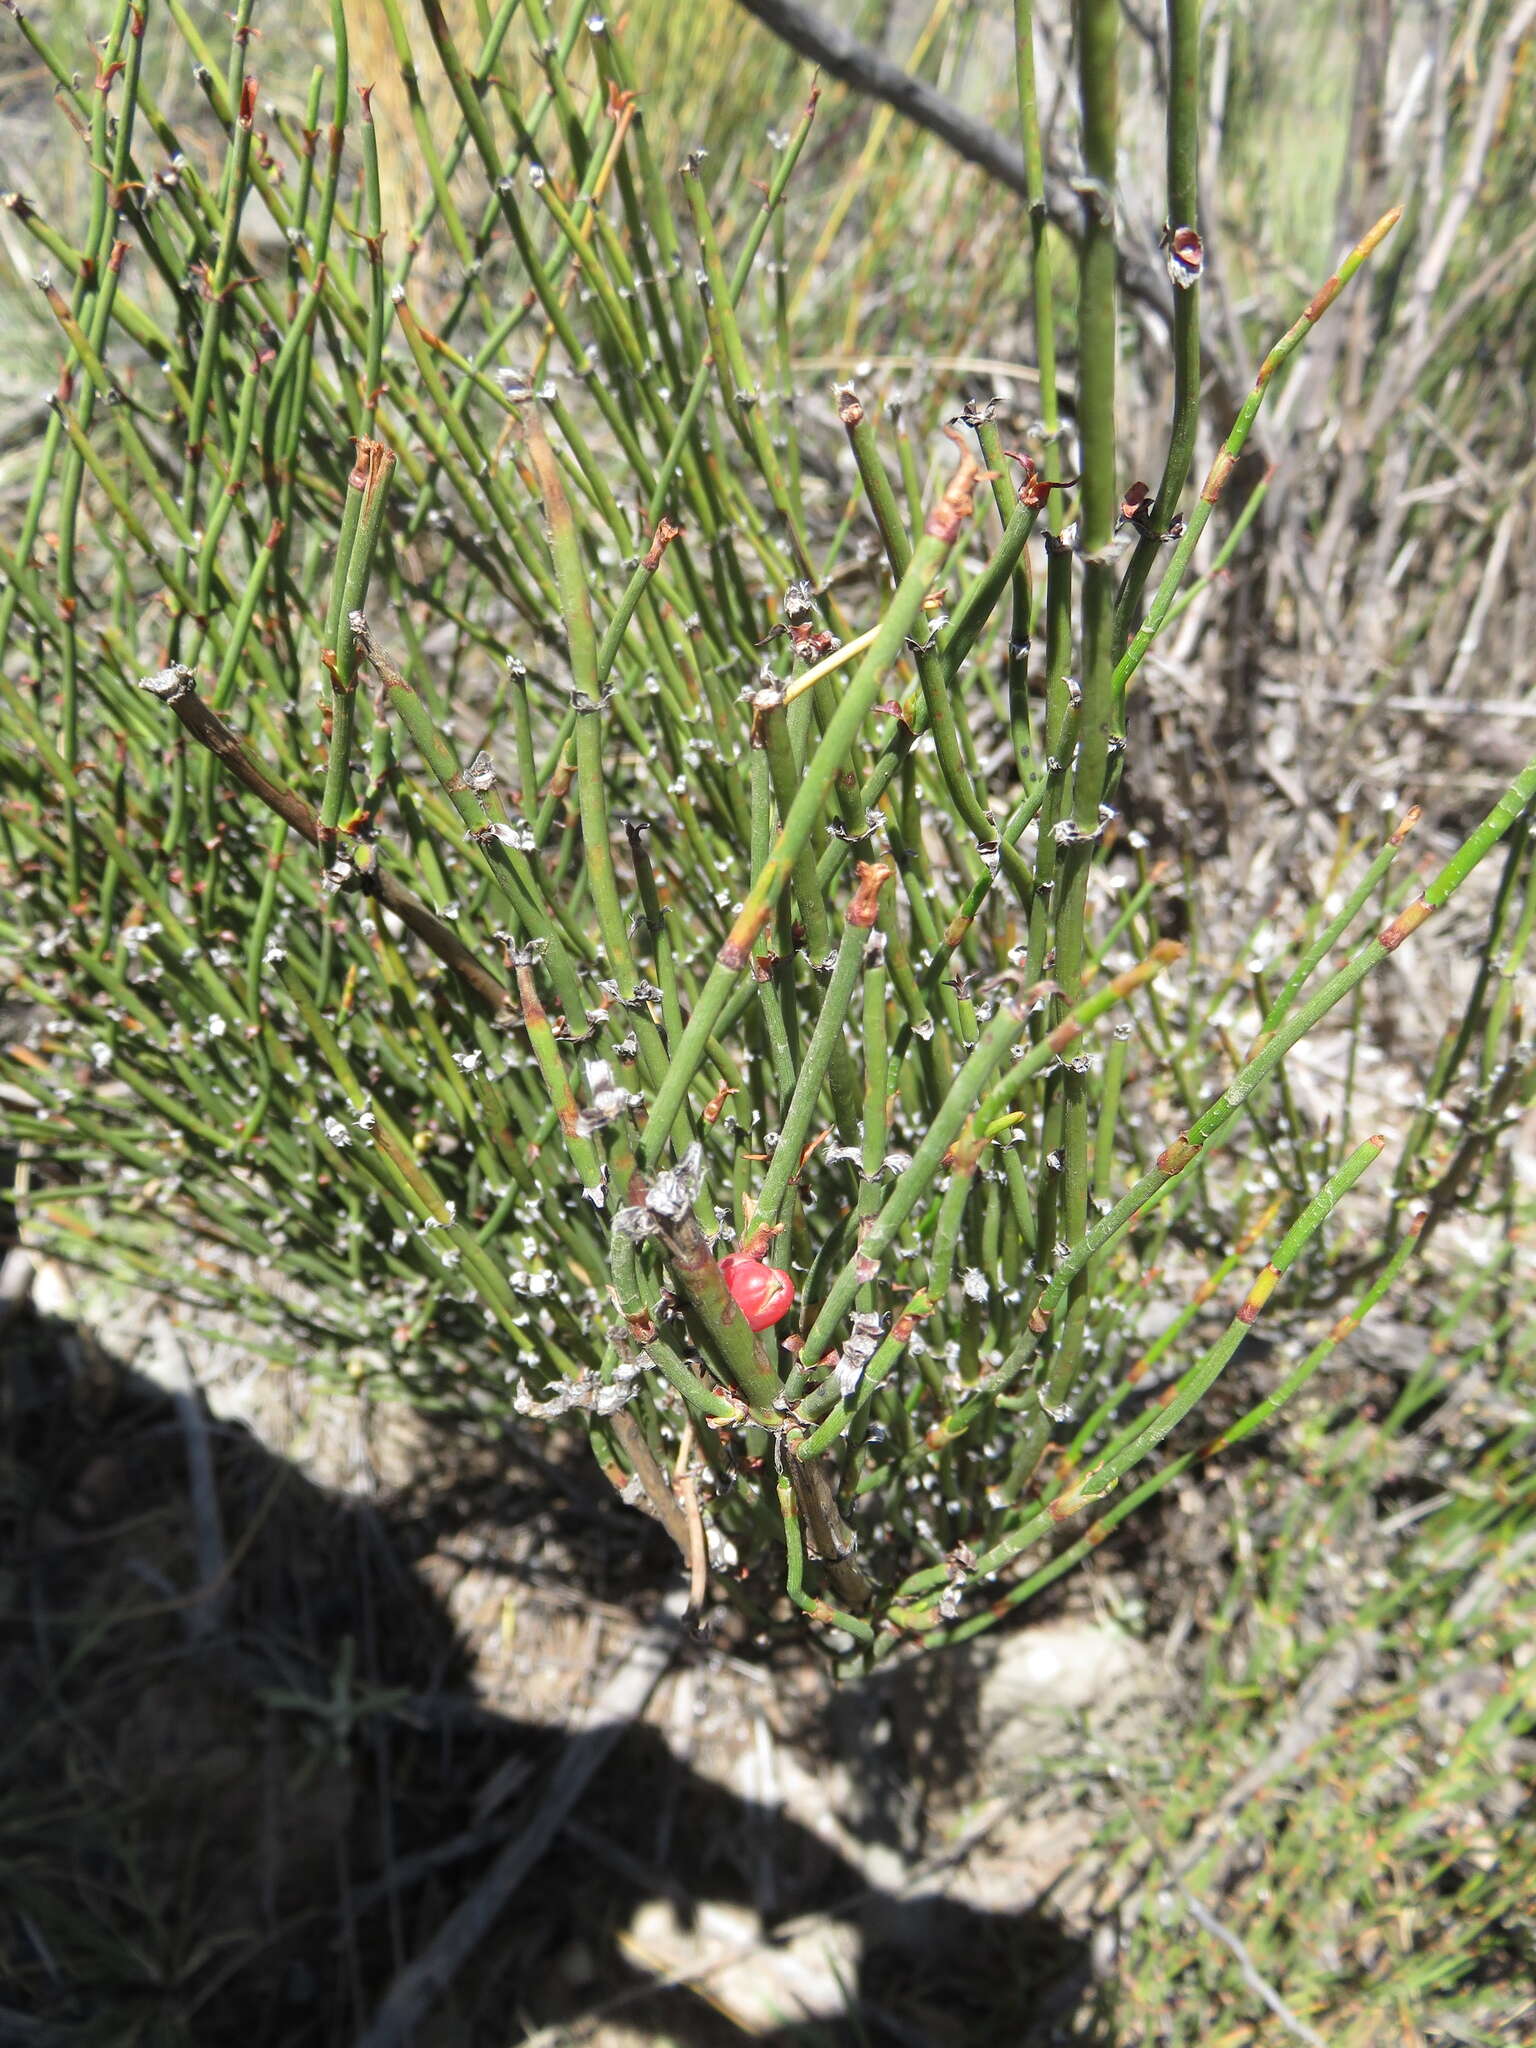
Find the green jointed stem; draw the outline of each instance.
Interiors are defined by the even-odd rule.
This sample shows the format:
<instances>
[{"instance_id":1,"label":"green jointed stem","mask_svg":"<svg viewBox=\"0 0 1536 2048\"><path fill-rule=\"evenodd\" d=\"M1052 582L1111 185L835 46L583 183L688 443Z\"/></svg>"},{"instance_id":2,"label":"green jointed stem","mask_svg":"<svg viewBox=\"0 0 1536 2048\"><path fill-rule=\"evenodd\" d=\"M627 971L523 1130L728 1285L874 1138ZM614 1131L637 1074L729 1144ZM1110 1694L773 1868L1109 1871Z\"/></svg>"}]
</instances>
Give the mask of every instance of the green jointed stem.
<instances>
[{"instance_id":1,"label":"green jointed stem","mask_svg":"<svg viewBox=\"0 0 1536 2048\"><path fill-rule=\"evenodd\" d=\"M1536 801L1536 761L1534 757L1480 824L1412 904L1391 921L1335 974L1246 1062L1228 1086L1182 1134L1159 1154L1157 1162L1064 1257L1030 1314L1030 1333L1017 1345L975 1402L961 1408L943 1427L946 1436L962 1433L980 1419L994 1395L1006 1391L1034 1357L1073 1278L1085 1264L1113 1244L1188 1172L1212 1138L1219 1134L1295 1045L1376 966L1449 899L1528 806Z\"/></svg>"},{"instance_id":2,"label":"green jointed stem","mask_svg":"<svg viewBox=\"0 0 1536 2048\"><path fill-rule=\"evenodd\" d=\"M1091 1467L1075 1476L1042 1507L1026 1515L1018 1525L976 1557L972 1576L988 1579L1065 1520L1118 1485L1120 1479L1170 1434L1217 1380L1280 1281L1339 1202L1378 1157L1386 1140L1375 1136L1359 1147L1305 1208L1250 1287L1227 1330L1148 1416L1132 1424ZM898 1626L923 1629L939 1618L937 1602L918 1597L948 1583L948 1570L940 1566L911 1575L902 1585L903 1603L892 1608L890 1617Z\"/></svg>"},{"instance_id":3,"label":"green jointed stem","mask_svg":"<svg viewBox=\"0 0 1536 2048\"><path fill-rule=\"evenodd\" d=\"M1166 124L1167 200L1165 242L1168 270L1174 285L1172 343L1174 381L1172 420L1162 476L1152 506L1140 516L1145 524L1119 588L1115 611L1114 639L1117 654L1123 649L1142 590L1177 509L1192 461L1199 416L1201 361L1199 306L1203 248L1199 238L1200 0L1167 0L1169 89Z\"/></svg>"},{"instance_id":4,"label":"green jointed stem","mask_svg":"<svg viewBox=\"0 0 1536 2048\"><path fill-rule=\"evenodd\" d=\"M606 793L599 656L577 530L548 439L536 414L530 413L524 424L526 442L543 497L565 625L572 676L579 802L588 882L609 967L618 981L620 994L634 1016L644 1073L653 1087L659 1085L667 1057L645 997L636 997L641 981L630 944L626 912L620 900L612 853Z\"/></svg>"},{"instance_id":5,"label":"green jointed stem","mask_svg":"<svg viewBox=\"0 0 1536 2048\"><path fill-rule=\"evenodd\" d=\"M239 253L238 224L250 188L251 158L256 100L256 80L243 78L244 36L237 32L231 51L231 88L226 105L234 123L235 149L226 163L223 202L224 211L215 264L207 286L207 308L186 427L188 453L192 460L194 481L199 474L205 428L226 305L234 284L234 266ZM238 29L248 29L253 0L241 0Z\"/></svg>"},{"instance_id":6,"label":"green jointed stem","mask_svg":"<svg viewBox=\"0 0 1536 2048\"><path fill-rule=\"evenodd\" d=\"M1362 1323L1396 1283L1417 1246L1417 1227L1404 1236L1380 1275L1347 1316L1341 1319L1274 1391L1210 1443L1170 1460L1093 1522L1076 1541L993 1600L978 1613L951 1626L941 1626L924 1635L930 1646L964 1641L1043 1590L1100 1547L1108 1535L1142 1505L1174 1483L1195 1464L1210 1459L1264 1425L1326 1364L1340 1342Z\"/></svg>"},{"instance_id":7,"label":"green jointed stem","mask_svg":"<svg viewBox=\"0 0 1536 2048\"><path fill-rule=\"evenodd\" d=\"M985 1128L1002 1110L1013 1089L1059 1059L1087 1025L1179 955L1179 947L1165 946L1153 957L1084 1000L1075 1013L1059 1022L1043 1042L1014 1060L1007 1080L987 1090L988 1082L1026 1030L1033 1007L1033 992L1027 991L1004 1002L986 1026L943 1101L933 1113L926 1132L862 1240L858 1253L837 1279L805 1340L802 1365L791 1378L790 1393L803 1391L861 1283L861 1266L883 1257L936 1176L947 1153L974 1112L978 1126Z\"/></svg>"},{"instance_id":8,"label":"green jointed stem","mask_svg":"<svg viewBox=\"0 0 1536 2048\"><path fill-rule=\"evenodd\" d=\"M799 1171L803 1150L810 1136L821 1088L837 1047L843 1045L864 952L875 917L875 895L892 871L887 867L862 868L860 893L850 908L814 1031L803 1054L791 1101L785 1111L773 1159L758 1196L753 1227L780 1222L792 1181ZM854 1119L848 1137L858 1136L858 1121Z\"/></svg>"},{"instance_id":9,"label":"green jointed stem","mask_svg":"<svg viewBox=\"0 0 1536 2048\"><path fill-rule=\"evenodd\" d=\"M395 664L374 644L363 613L351 612L347 623L359 652L373 669L383 687L389 708L397 714L466 827L466 838L477 851L519 931L547 951L551 975L570 1023L583 1015L580 986L564 942L547 915L542 898L515 833L490 814L422 700Z\"/></svg>"},{"instance_id":10,"label":"green jointed stem","mask_svg":"<svg viewBox=\"0 0 1536 2048\"><path fill-rule=\"evenodd\" d=\"M532 959L524 955L515 957L515 969L522 1010L522 1021L541 1076L584 1187L592 1198L600 1198L604 1182L603 1163L591 1137L582 1126L581 1116L556 1039L535 982Z\"/></svg>"},{"instance_id":11,"label":"green jointed stem","mask_svg":"<svg viewBox=\"0 0 1536 2048\"><path fill-rule=\"evenodd\" d=\"M383 369L384 338L388 322L383 250L384 232L377 135L372 112L371 87L358 88L363 111L364 205L363 237L369 275L367 342L361 392L364 436L375 434L379 402L384 388Z\"/></svg>"},{"instance_id":12,"label":"green jointed stem","mask_svg":"<svg viewBox=\"0 0 1536 2048\"><path fill-rule=\"evenodd\" d=\"M1038 104L1034 47L1034 11L1032 0L1015 0L1014 16L1016 84L1026 172L1030 225L1032 306L1042 425L1053 449L1059 427L1057 396L1053 268L1048 232L1043 150Z\"/></svg>"},{"instance_id":13,"label":"green jointed stem","mask_svg":"<svg viewBox=\"0 0 1536 2048\"><path fill-rule=\"evenodd\" d=\"M1106 783L1112 728L1112 646L1113 569L1110 559L1118 505L1115 422L1117 326L1114 216L1118 122L1118 0L1082 0L1077 10L1078 64L1086 175L1083 190L1084 229L1079 272L1078 426L1081 451L1079 546L1082 562L1080 609L1080 694L1070 802L1051 830L1058 847L1053 906L1054 975L1062 990L1057 1007L1070 1010L1082 995L1089 872L1102 829L1100 807ZM1059 1076L1060 1156L1057 1232L1068 1243L1077 1243L1086 1231L1091 1178L1090 1085L1084 1063L1074 1059ZM1062 1326L1053 1333L1056 1377L1069 1386L1076 1377L1089 1311L1089 1275L1085 1267L1072 1285Z\"/></svg>"},{"instance_id":14,"label":"green jointed stem","mask_svg":"<svg viewBox=\"0 0 1536 2048\"><path fill-rule=\"evenodd\" d=\"M683 179L705 272L706 317L714 344L715 368L728 409L747 446L753 451L802 573L812 572L760 399L762 395L747 359L735 311L734 296L704 195L697 158L689 158L683 168Z\"/></svg>"},{"instance_id":15,"label":"green jointed stem","mask_svg":"<svg viewBox=\"0 0 1536 2048\"><path fill-rule=\"evenodd\" d=\"M427 1230L440 1229L464 1263L482 1299L492 1308L503 1331L522 1350L533 1351L539 1348L520 1323L517 1303L497 1264L457 1215L454 1204L441 1195L429 1174L421 1167L406 1135L382 1107L362 1090L339 1042L298 974L286 967L281 975L286 991L305 1020L305 1026L347 1095L354 1126L362 1135L358 1143L371 1143L394 1185ZM333 1144L345 1146L354 1141L339 1119Z\"/></svg>"},{"instance_id":16,"label":"green jointed stem","mask_svg":"<svg viewBox=\"0 0 1536 2048\"><path fill-rule=\"evenodd\" d=\"M641 1154L645 1164L655 1164L703 1061L707 1041L749 959L753 945L790 877L797 851L807 844L833 783L921 611L928 586L948 547L948 527L923 535L877 633L806 768L798 794L699 995L693 1015L654 1104Z\"/></svg>"},{"instance_id":17,"label":"green jointed stem","mask_svg":"<svg viewBox=\"0 0 1536 2048\"><path fill-rule=\"evenodd\" d=\"M1203 574L1181 591L1166 613L1164 625L1172 624L1220 574L1237 553L1247 532L1263 503L1274 474L1272 466L1249 493L1241 511L1233 520Z\"/></svg>"},{"instance_id":18,"label":"green jointed stem","mask_svg":"<svg viewBox=\"0 0 1536 2048\"><path fill-rule=\"evenodd\" d=\"M364 440L357 442L356 460L347 480L346 501L334 572L326 665L330 683L331 728L325 785L320 810L320 853L322 868L329 868L334 856L342 808L348 794L355 723L357 646L347 621L365 607L369 578L383 525L395 455L383 443Z\"/></svg>"},{"instance_id":19,"label":"green jointed stem","mask_svg":"<svg viewBox=\"0 0 1536 2048\"><path fill-rule=\"evenodd\" d=\"M755 726L769 764L770 777L781 818L788 815L800 785L785 715L783 692L764 689L754 699ZM800 847L792 864L791 881L793 899L803 925L807 952L812 961L824 962L831 951L832 936L826 901L820 886L814 854L808 842ZM858 1085L851 1052L840 1033L827 1041L824 1059L840 1140L851 1144L858 1130Z\"/></svg>"},{"instance_id":20,"label":"green jointed stem","mask_svg":"<svg viewBox=\"0 0 1536 2048\"><path fill-rule=\"evenodd\" d=\"M1147 615L1116 663L1114 676L1117 716L1130 680L1167 619L1189 563L1211 513L1241 453L1272 378L1359 269L1401 219L1402 207L1395 207L1377 221L1315 295L1296 322L1270 350L1226 440L1213 463Z\"/></svg>"},{"instance_id":21,"label":"green jointed stem","mask_svg":"<svg viewBox=\"0 0 1536 2048\"><path fill-rule=\"evenodd\" d=\"M996 843L1023 895L1028 896L1029 872L1011 844L1001 840L985 803L978 797L963 757L952 697L963 649L937 644L931 637L918 644L916 657L928 729L933 735L946 785L960 820L985 843ZM898 580L904 575L911 557L911 546L876 441L873 426L851 388L839 392L838 409L893 572ZM973 879L985 886L989 876L973 847L963 851ZM1013 538L1011 530L989 569L996 571L1016 549L1009 548ZM1020 546L1028 527L1021 522Z\"/></svg>"},{"instance_id":22,"label":"green jointed stem","mask_svg":"<svg viewBox=\"0 0 1536 2048\"><path fill-rule=\"evenodd\" d=\"M1410 809L1366 869L1340 909L1304 951L1288 979L1267 1011L1252 1050L1259 1051L1269 1035L1281 1025L1303 986L1355 920L1392 865L1405 839L1418 823L1420 813L1416 805Z\"/></svg>"}]
</instances>

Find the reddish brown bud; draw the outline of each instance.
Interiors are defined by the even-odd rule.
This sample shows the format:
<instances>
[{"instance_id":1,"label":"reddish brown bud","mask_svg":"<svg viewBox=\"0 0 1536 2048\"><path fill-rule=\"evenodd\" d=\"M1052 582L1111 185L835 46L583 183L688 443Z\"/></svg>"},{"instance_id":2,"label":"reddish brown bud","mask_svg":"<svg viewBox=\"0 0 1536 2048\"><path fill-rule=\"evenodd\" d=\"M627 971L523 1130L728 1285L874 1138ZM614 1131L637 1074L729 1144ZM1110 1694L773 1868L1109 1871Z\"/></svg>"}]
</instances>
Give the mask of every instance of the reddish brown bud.
<instances>
[{"instance_id":1,"label":"reddish brown bud","mask_svg":"<svg viewBox=\"0 0 1536 2048\"><path fill-rule=\"evenodd\" d=\"M746 910L738 917L717 957L720 964L736 972L746 965L752 946L770 916L770 906L765 904L757 908Z\"/></svg>"},{"instance_id":2,"label":"reddish brown bud","mask_svg":"<svg viewBox=\"0 0 1536 2048\"><path fill-rule=\"evenodd\" d=\"M1421 820L1422 812L1420 805L1412 805L1389 837L1389 845L1400 846Z\"/></svg>"},{"instance_id":3,"label":"reddish brown bud","mask_svg":"<svg viewBox=\"0 0 1536 2048\"><path fill-rule=\"evenodd\" d=\"M1170 280L1177 289L1189 289L1200 280L1204 266L1204 252L1201 236L1190 226L1170 227L1164 229L1161 241Z\"/></svg>"},{"instance_id":4,"label":"reddish brown bud","mask_svg":"<svg viewBox=\"0 0 1536 2048\"><path fill-rule=\"evenodd\" d=\"M728 1084L722 1082L715 1094L702 1112L702 1120L709 1126L713 1126L718 1119L728 1098L737 1091Z\"/></svg>"},{"instance_id":5,"label":"reddish brown bud","mask_svg":"<svg viewBox=\"0 0 1536 2048\"><path fill-rule=\"evenodd\" d=\"M945 433L961 450L955 471L939 502L929 514L925 523L924 533L949 543L957 537L963 524L974 513L974 498L977 485L990 477L953 428L945 428Z\"/></svg>"},{"instance_id":6,"label":"reddish brown bud","mask_svg":"<svg viewBox=\"0 0 1536 2048\"><path fill-rule=\"evenodd\" d=\"M853 926L872 927L877 920L879 890L894 873L894 869L890 864L882 862L871 863L857 862L855 870L859 885L847 912L847 923Z\"/></svg>"},{"instance_id":7,"label":"reddish brown bud","mask_svg":"<svg viewBox=\"0 0 1536 2048\"><path fill-rule=\"evenodd\" d=\"M383 442L354 437L355 460L347 480L348 488L363 491L376 489L384 483L394 466L396 458L392 450Z\"/></svg>"},{"instance_id":8,"label":"reddish brown bud","mask_svg":"<svg viewBox=\"0 0 1536 2048\"><path fill-rule=\"evenodd\" d=\"M1155 1165L1158 1172L1165 1175L1171 1175L1180 1172L1197 1157L1203 1146L1192 1142L1186 1137L1181 1137L1158 1155Z\"/></svg>"},{"instance_id":9,"label":"reddish brown bud","mask_svg":"<svg viewBox=\"0 0 1536 2048\"><path fill-rule=\"evenodd\" d=\"M659 566L667 547L674 541L684 536L685 528L664 515L655 528L651 545L643 559L643 566L650 573L654 573Z\"/></svg>"},{"instance_id":10,"label":"reddish brown bud","mask_svg":"<svg viewBox=\"0 0 1536 2048\"><path fill-rule=\"evenodd\" d=\"M1022 474L1017 493L1020 502L1028 509L1038 510L1045 505L1052 489L1070 489L1080 480L1076 477L1052 481L1042 474L1030 456L1013 451L1004 451L1008 458L1021 466Z\"/></svg>"},{"instance_id":11,"label":"reddish brown bud","mask_svg":"<svg viewBox=\"0 0 1536 2048\"><path fill-rule=\"evenodd\" d=\"M1136 526L1137 530L1144 533L1149 530L1154 500L1149 486L1144 481L1136 480L1127 491L1120 505L1120 518Z\"/></svg>"},{"instance_id":12,"label":"reddish brown bud","mask_svg":"<svg viewBox=\"0 0 1536 2048\"><path fill-rule=\"evenodd\" d=\"M1392 952L1431 915L1432 907L1422 896L1406 908L1379 933L1379 942L1386 952Z\"/></svg>"},{"instance_id":13,"label":"reddish brown bud","mask_svg":"<svg viewBox=\"0 0 1536 2048\"><path fill-rule=\"evenodd\" d=\"M1217 455L1211 467L1201 493L1202 500L1210 505L1216 503L1228 478L1236 463L1236 458L1223 448Z\"/></svg>"}]
</instances>

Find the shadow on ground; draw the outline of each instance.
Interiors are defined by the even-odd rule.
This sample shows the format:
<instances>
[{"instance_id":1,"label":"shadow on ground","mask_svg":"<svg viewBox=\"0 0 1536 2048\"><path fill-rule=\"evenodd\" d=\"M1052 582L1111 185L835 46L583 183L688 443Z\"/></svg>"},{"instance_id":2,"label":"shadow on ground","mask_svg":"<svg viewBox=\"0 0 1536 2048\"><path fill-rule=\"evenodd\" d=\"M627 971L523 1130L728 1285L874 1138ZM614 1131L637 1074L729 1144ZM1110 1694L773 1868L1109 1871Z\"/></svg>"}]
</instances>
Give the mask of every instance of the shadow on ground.
<instances>
[{"instance_id":1,"label":"shadow on ground","mask_svg":"<svg viewBox=\"0 0 1536 2048\"><path fill-rule=\"evenodd\" d=\"M504 1629L527 1629L538 1588L602 1618L604 1653L659 1605L673 1560L651 1524L571 1472L505 1458L470 1481L448 1468L373 1502L323 1491L246 1431L108 1358L76 1330L23 1310L0 1337L5 1405L0 1470L0 1688L0 2041L312 2048L358 2040L387 1988L524 1827L570 1738L556 1719L521 1717L515 1683L490 1701L473 1688L469 1648L430 1580L472 1524L520 1532L520 1566L506 1574ZM511 2048L527 2039L598 2043L926 2044L1096 2042L1089 1955L1046 1909L981 1913L916 1882L883 1890L818 1833L689 1769L654 1725L625 1732L558 1835L413 2035L416 2048ZM794 1986L787 1941L843 1989L833 2004L750 2015L722 1977L658 1988L667 1963L646 1932L655 1926L748 1928L758 1951L729 1981ZM865 1739L857 1713L822 1730L831 1748ZM702 1671L721 1650L690 1643L679 1660ZM901 1832L873 1799L866 1826Z\"/></svg>"}]
</instances>

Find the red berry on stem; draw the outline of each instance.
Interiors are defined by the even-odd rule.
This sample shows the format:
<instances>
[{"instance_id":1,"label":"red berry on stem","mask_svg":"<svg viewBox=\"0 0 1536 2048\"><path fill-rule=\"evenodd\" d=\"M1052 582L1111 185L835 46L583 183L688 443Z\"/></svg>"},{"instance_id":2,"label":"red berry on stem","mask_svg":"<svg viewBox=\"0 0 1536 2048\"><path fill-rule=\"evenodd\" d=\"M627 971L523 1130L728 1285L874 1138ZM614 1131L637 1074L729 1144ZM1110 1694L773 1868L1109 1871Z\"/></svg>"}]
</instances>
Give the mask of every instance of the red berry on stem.
<instances>
[{"instance_id":1,"label":"red berry on stem","mask_svg":"<svg viewBox=\"0 0 1536 2048\"><path fill-rule=\"evenodd\" d=\"M744 1254L729 1254L720 1261L720 1269L731 1295L753 1331L762 1331L782 1319L794 1305L794 1285L788 1273Z\"/></svg>"}]
</instances>

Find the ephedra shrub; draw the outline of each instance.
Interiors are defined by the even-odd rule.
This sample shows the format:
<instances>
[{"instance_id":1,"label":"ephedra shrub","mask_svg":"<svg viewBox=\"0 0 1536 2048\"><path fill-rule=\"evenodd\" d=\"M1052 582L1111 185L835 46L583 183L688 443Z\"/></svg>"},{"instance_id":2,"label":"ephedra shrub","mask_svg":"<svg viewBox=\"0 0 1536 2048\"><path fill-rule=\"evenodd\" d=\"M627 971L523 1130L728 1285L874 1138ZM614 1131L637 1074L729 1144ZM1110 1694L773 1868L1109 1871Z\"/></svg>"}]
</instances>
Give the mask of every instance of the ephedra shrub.
<instances>
[{"instance_id":1,"label":"ephedra shrub","mask_svg":"<svg viewBox=\"0 0 1536 2048\"><path fill-rule=\"evenodd\" d=\"M241 5L216 49L171 1L120 6L89 54L15 15L90 168L77 218L11 193L11 225L34 243L61 366L30 492L7 512L3 552L6 921L15 988L44 1018L6 1059L5 1122L38 1166L26 1223L35 1241L242 1326L248 1344L379 1395L585 1437L606 1475L674 1536L700 1599L730 1597L761 1618L785 1595L836 1645L955 1639L1018 1606L1211 1445L1194 1412L1262 1310L1330 1265L1341 1204L1387 1142L1340 1126L1313 1143L1279 1119L1288 1054L1450 898L1531 803L1533 763L1437 872L1397 878L1411 817L1391 820L1258 986L1233 968L1212 994L1159 923L1159 872L1122 822L1127 698L1179 595L1272 381L1395 228L1388 212L1283 328L1203 482L1192 474L1201 377L1197 10L1171 4L1164 237L1172 375L1162 474L1139 484L1117 459L1117 7L1085 0L1075 20L1081 164L1062 233L1045 189L1027 5L1019 11L1018 116L1032 204L1020 208L1043 416L1018 447L985 402L898 432L852 385L798 400L787 196L816 131L817 91L741 171L657 160L643 114L668 89L610 20L511 0L466 41L434 1L383 0L407 134L349 76L344 17L300 101L269 105L253 73L289 32ZM1402 1273L1424 1215L1466 1183L1436 1178L1431 1116L1412 1131L1349 1267L1350 1310L1221 1432L1228 1445L1263 1425ZM1496 978L1476 993L1446 1075L1476 1038L1496 1079L1514 1026ZM1489 945L1530 929L1512 855ZM156 85L189 58L202 103L168 112ZM409 152L426 198L403 218L391 170ZM1205 1303L1232 1286L1228 1327L1194 1341ZM1161 1303L1159 1271L1194 1276Z\"/></svg>"}]
</instances>

